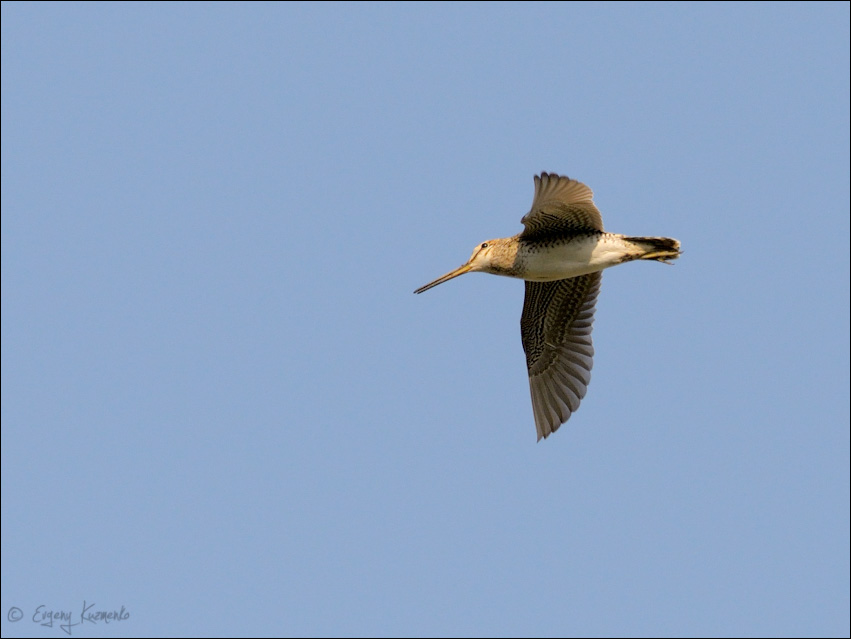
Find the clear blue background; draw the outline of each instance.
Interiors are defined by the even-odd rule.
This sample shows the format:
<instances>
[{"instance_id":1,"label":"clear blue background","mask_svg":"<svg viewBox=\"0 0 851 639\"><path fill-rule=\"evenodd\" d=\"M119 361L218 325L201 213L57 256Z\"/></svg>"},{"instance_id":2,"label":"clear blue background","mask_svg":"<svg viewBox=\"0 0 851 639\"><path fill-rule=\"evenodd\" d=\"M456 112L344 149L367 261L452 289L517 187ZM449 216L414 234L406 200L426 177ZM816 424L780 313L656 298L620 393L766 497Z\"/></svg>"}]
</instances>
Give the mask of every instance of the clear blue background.
<instances>
[{"instance_id":1,"label":"clear blue background","mask_svg":"<svg viewBox=\"0 0 851 639\"><path fill-rule=\"evenodd\" d=\"M131 617L117 624L73 627L74 636L258 635L849 636L849 4L36 4L2 3L2 633L38 637L66 636L31 621L34 610L126 609ZM641 262L606 271L597 310L594 378L580 410L556 435L537 445L519 331L522 282L471 274L416 297L411 291L465 261L478 241L515 234L533 196L533 175L545 169L588 182L610 231L677 237L685 250L676 267ZM17 624L6 619L13 605L25 615Z\"/></svg>"}]
</instances>

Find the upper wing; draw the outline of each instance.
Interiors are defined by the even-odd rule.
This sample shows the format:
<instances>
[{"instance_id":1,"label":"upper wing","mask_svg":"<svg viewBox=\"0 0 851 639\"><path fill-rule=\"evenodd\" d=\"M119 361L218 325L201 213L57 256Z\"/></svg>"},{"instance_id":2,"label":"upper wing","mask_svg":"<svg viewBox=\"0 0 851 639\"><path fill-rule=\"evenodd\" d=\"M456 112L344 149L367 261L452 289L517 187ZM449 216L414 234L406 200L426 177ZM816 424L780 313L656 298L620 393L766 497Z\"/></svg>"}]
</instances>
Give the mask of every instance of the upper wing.
<instances>
[{"instance_id":1,"label":"upper wing","mask_svg":"<svg viewBox=\"0 0 851 639\"><path fill-rule=\"evenodd\" d=\"M543 173L535 178L535 194L531 209L521 220L526 228L519 237L532 238L540 233L548 234L561 231L581 231L586 230L603 231L603 225L600 213L592 201L593 194L590 188L581 182L554 174Z\"/></svg>"},{"instance_id":2,"label":"upper wing","mask_svg":"<svg viewBox=\"0 0 851 639\"><path fill-rule=\"evenodd\" d=\"M590 274L551 282L525 282L526 290L521 323L521 336L527 360L534 417L539 441L557 430L577 409L586 392L592 366L593 349L591 337L594 310L601 279L601 271Z\"/></svg>"}]
</instances>

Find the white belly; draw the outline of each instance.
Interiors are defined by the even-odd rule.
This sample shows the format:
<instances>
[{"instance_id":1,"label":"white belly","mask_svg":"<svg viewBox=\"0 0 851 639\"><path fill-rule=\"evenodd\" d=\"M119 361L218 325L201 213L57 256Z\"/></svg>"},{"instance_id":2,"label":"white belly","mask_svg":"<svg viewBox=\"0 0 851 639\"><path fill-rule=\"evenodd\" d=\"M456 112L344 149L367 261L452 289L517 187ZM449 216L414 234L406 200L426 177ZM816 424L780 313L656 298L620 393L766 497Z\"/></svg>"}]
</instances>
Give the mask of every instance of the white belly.
<instances>
[{"instance_id":1,"label":"white belly","mask_svg":"<svg viewBox=\"0 0 851 639\"><path fill-rule=\"evenodd\" d=\"M623 262L642 251L632 244L623 240L623 235L606 234L601 236L593 236L574 240L570 242L528 252L524 256L524 268L523 279L533 281L553 281L586 274L602 270Z\"/></svg>"}]
</instances>

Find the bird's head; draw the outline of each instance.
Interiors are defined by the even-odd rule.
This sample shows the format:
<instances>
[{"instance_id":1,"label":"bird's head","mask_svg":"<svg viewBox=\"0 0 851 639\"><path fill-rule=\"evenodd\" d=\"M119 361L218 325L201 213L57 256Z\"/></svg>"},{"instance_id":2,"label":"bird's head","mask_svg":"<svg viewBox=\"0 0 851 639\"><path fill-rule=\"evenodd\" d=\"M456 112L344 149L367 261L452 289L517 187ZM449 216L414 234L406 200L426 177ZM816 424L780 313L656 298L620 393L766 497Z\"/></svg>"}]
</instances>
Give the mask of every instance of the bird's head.
<instances>
[{"instance_id":1,"label":"bird's head","mask_svg":"<svg viewBox=\"0 0 851 639\"><path fill-rule=\"evenodd\" d=\"M413 292L421 293L431 288L465 273L479 271L502 274L506 274L515 257L511 254L510 238L504 238L485 241L475 247L470 258L465 264Z\"/></svg>"}]
</instances>

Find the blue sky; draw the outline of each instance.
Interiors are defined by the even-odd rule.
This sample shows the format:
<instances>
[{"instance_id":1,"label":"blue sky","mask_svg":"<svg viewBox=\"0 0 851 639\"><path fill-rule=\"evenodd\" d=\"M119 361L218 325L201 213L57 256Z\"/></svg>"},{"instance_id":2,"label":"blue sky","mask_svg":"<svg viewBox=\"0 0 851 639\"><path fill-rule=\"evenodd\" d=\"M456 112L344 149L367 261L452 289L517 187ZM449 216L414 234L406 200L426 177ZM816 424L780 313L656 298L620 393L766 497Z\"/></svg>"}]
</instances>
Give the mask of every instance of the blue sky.
<instances>
[{"instance_id":1,"label":"blue sky","mask_svg":"<svg viewBox=\"0 0 851 639\"><path fill-rule=\"evenodd\" d=\"M849 634L849 8L848 3L718 4L38 4L2 3L2 634L34 637L66 636L32 620L46 611L127 610L123 621L73 626L72 636L485 635L562 636L845 636ZM519 328L524 285L514 280L473 273L416 297L412 290L464 262L477 242L518 233L539 171L561 172L590 184L609 231L679 238L685 253L675 267L635 262L605 272L594 331L596 354L591 387L578 413L552 437L537 444Z\"/></svg>"}]
</instances>

